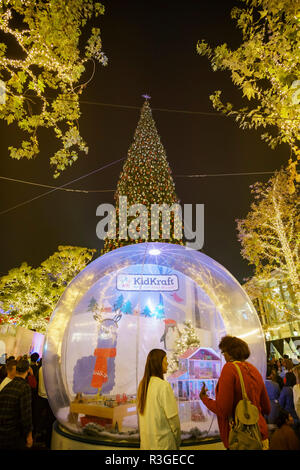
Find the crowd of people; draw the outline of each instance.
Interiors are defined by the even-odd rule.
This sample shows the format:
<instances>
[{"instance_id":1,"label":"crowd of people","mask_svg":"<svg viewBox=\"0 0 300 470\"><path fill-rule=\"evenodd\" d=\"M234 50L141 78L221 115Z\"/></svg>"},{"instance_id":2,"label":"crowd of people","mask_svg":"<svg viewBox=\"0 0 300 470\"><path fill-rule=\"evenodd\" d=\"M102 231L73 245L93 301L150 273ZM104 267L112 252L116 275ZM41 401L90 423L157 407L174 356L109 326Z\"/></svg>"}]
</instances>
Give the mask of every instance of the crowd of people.
<instances>
[{"instance_id":1,"label":"crowd of people","mask_svg":"<svg viewBox=\"0 0 300 470\"><path fill-rule=\"evenodd\" d=\"M221 372L215 391L215 399L209 397L204 383L199 395L200 399L207 408L217 416L218 423L221 439L226 449L234 449L232 442L232 430L236 425L235 412L239 403L246 393L248 399L257 411L257 422L258 448L262 450L300 450L300 434L299 430L300 414L300 364L296 365L286 356L282 361L269 360L267 370L267 377L263 378L258 370L247 360L250 355L250 350L246 342L239 338L225 335L220 341L219 348L226 362ZM180 424L176 402L172 388L164 379L163 375L167 370L167 360L165 350L155 349L148 354L143 378L139 385L137 397L139 420L141 448L151 450L175 450L180 448ZM244 438L250 442L249 437L244 434ZM241 448L247 449L245 442Z\"/></svg>"},{"instance_id":2,"label":"crowd of people","mask_svg":"<svg viewBox=\"0 0 300 470\"><path fill-rule=\"evenodd\" d=\"M10 450L31 448L42 449L50 449L51 441L52 425L55 419L49 404L43 378L42 359L37 352L30 354L17 357L11 356L5 358L5 362L0 366L0 449L10 449Z\"/></svg>"},{"instance_id":3,"label":"crowd of people","mask_svg":"<svg viewBox=\"0 0 300 470\"><path fill-rule=\"evenodd\" d=\"M283 358L277 359L274 357L270 358L267 363L267 370L265 383L271 406L271 411L265 418L271 435L270 448L278 450L300 450L299 444L300 434L300 362L291 360L288 355L284 355Z\"/></svg>"},{"instance_id":4,"label":"crowd of people","mask_svg":"<svg viewBox=\"0 0 300 470\"><path fill-rule=\"evenodd\" d=\"M263 378L254 365L247 361L250 355L250 350L246 342L237 337L225 336L220 341L219 348L225 360L215 391L215 399L209 397L204 383L198 397L207 408L217 416L221 439L226 449L232 449L231 438L236 409L240 401L245 396L257 410L257 427L262 450L300 450L300 363L295 364L287 355L278 360L271 358L267 363L266 378ZM16 357L10 356L0 368L0 449L51 448L52 425L55 419L49 404L43 378L42 360L36 352L29 356ZM167 353L160 349L154 349L148 354L143 377L138 387L137 402L140 436L140 448L146 450L178 450L181 443L181 430L177 404L171 385L164 378L168 368Z\"/></svg>"}]
</instances>

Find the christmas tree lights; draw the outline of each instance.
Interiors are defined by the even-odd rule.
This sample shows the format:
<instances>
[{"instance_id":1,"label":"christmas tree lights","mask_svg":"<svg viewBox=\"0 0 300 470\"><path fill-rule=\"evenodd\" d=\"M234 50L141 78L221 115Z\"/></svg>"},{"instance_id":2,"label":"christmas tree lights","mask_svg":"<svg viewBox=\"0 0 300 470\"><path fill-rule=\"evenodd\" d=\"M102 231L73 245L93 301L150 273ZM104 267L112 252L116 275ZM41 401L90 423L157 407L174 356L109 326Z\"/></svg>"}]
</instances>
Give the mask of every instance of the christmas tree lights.
<instances>
[{"instance_id":1,"label":"christmas tree lights","mask_svg":"<svg viewBox=\"0 0 300 470\"><path fill-rule=\"evenodd\" d=\"M149 96L145 95L146 99L142 108L139 122L134 135L134 140L128 151L128 157L121 172L115 195L116 207L116 238L107 238L102 253L106 253L116 248L129 244L150 241L157 241L175 243L183 245L182 236L178 236L177 230L174 231L176 214L170 211L170 221L165 221L162 217L150 218L151 206L155 204L161 205L166 203L169 207L179 202L175 192L175 186L171 174L171 170L167 161L166 154L157 131L148 100ZM122 214L127 212L128 206L142 204L147 210L140 210L137 222L133 216L129 216L125 224L121 218ZM127 231L127 225L136 229L136 237L129 237ZM170 233L169 237L163 239L164 232ZM140 227L149 227L145 234ZM127 197L127 206L122 206L125 204L123 195ZM160 235L154 238L151 237L151 232ZM170 222L170 231L168 225Z\"/></svg>"},{"instance_id":2,"label":"christmas tree lights","mask_svg":"<svg viewBox=\"0 0 300 470\"><path fill-rule=\"evenodd\" d=\"M188 349L196 347L200 347L200 342L199 337L197 333L190 320L186 320L184 323L184 329L180 332L179 336L176 340L174 346L174 350L168 358L168 373L172 373L178 370L179 360L180 356L185 353Z\"/></svg>"}]
</instances>

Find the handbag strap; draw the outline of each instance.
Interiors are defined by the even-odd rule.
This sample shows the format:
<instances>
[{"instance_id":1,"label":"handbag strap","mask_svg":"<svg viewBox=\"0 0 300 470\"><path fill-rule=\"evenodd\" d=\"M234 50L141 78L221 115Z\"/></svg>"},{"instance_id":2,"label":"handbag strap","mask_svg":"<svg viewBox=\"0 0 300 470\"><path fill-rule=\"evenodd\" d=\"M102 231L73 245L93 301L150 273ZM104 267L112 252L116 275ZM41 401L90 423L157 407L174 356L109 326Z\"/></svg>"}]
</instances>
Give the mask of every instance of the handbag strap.
<instances>
[{"instance_id":1,"label":"handbag strap","mask_svg":"<svg viewBox=\"0 0 300 470\"><path fill-rule=\"evenodd\" d=\"M240 368L236 363L234 360L233 363L236 368L237 369L241 385L243 402L244 407L244 411L245 417L249 418L248 405L249 401L245 388L244 382ZM230 416L229 419L229 423L233 422L232 416Z\"/></svg>"},{"instance_id":2,"label":"handbag strap","mask_svg":"<svg viewBox=\"0 0 300 470\"><path fill-rule=\"evenodd\" d=\"M248 400L248 398L245 387L244 382L240 368L237 364L238 363L234 362L233 363L236 368L238 372L239 377L241 385L243 399L246 400L244 399Z\"/></svg>"}]
</instances>

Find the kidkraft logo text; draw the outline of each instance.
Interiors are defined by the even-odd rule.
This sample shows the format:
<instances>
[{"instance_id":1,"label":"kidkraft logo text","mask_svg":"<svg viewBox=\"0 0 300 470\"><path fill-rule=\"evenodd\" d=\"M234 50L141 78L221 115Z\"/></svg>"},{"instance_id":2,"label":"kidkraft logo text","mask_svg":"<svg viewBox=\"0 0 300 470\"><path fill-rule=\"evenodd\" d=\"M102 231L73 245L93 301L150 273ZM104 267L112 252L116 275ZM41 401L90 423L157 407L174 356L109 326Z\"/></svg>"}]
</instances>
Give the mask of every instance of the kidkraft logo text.
<instances>
[{"instance_id":1,"label":"kidkraft logo text","mask_svg":"<svg viewBox=\"0 0 300 470\"><path fill-rule=\"evenodd\" d=\"M178 290L178 280L177 275L151 275L145 274L141 275L129 274L119 274L117 277L117 290L128 291L173 291Z\"/></svg>"},{"instance_id":2,"label":"kidkraft logo text","mask_svg":"<svg viewBox=\"0 0 300 470\"><path fill-rule=\"evenodd\" d=\"M127 196L120 196L118 213L119 231L118 236L119 240L128 240L129 237L134 240L141 239L145 241L151 239L152 241L160 239L171 240L171 235L176 239L182 239L184 225L184 235L186 239L186 246L193 249L198 250L202 249L204 244L204 204L195 204L195 223L193 223L193 204L184 204L183 209L180 204L176 203L171 205L165 204L152 204L150 210L143 204L135 204L127 206ZM96 215L102 217L96 227L96 233L98 238L102 240L108 239L116 239L116 212L115 207L111 204L102 204L97 207ZM171 234L171 213L173 213L174 223L174 233ZM132 219L128 226L128 218ZM193 231L192 227L196 228Z\"/></svg>"}]
</instances>

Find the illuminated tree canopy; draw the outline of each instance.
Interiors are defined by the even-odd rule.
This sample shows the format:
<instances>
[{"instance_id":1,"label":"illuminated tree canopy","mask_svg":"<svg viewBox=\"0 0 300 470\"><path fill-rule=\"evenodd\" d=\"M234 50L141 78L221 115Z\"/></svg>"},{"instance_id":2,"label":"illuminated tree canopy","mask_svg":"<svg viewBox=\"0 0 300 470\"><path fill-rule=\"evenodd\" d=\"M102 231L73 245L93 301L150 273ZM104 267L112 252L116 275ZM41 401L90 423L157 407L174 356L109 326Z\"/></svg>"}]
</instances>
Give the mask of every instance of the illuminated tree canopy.
<instances>
[{"instance_id":1,"label":"illuminated tree canopy","mask_svg":"<svg viewBox=\"0 0 300 470\"><path fill-rule=\"evenodd\" d=\"M69 283L92 259L96 250L78 247L68 246L59 246L57 251L45 261L37 268L33 268L24 262L21 266L10 270L8 274L0 278L0 305L2 312L0 315L0 324L14 324L28 328L35 329L41 333L45 332L51 315L56 304Z\"/></svg>"},{"instance_id":2,"label":"illuminated tree canopy","mask_svg":"<svg viewBox=\"0 0 300 470\"><path fill-rule=\"evenodd\" d=\"M58 177L60 173L77 160L80 152L88 153L88 146L80 134L78 121L81 115L79 103L79 98L85 86L80 80L87 68L88 62L92 63L95 70L95 61L106 65L107 59L103 52L99 28L92 28L84 47L80 43L90 20L104 13L104 7L100 3L89 0L73 0L69 2L61 0L38 1L34 0L0 0L0 33L5 42L0 42L0 117L9 124L14 123L27 135L19 148L9 146L10 157L17 159L37 157L40 150L38 131L40 127L51 128L61 147L50 157L50 162L54 169L54 177Z\"/></svg>"},{"instance_id":3,"label":"illuminated tree canopy","mask_svg":"<svg viewBox=\"0 0 300 470\"><path fill-rule=\"evenodd\" d=\"M295 299L295 304L290 307L300 309L300 282L299 235L300 231L299 192L289 194L287 182L290 176L286 170L280 170L266 183L257 183L252 186L252 192L255 200L251 206L251 210L244 220L237 220L238 238L242 246L242 256L255 266L255 274L251 281L247 283L248 292L251 297L259 296L259 289L264 287L268 281L275 280L277 276L282 282L290 285ZM278 309L284 311L289 310L279 295L277 299L273 296L269 301Z\"/></svg>"},{"instance_id":4,"label":"illuminated tree canopy","mask_svg":"<svg viewBox=\"0 0 300 470\"><path fill-rule=\"evenodd\" d=\"M294 180L300 181L300 176L297 172L297 162L300 158L299 135L300 115L300 15L299 2L295 0L241 0L245 5L241 8L236 7L232 9L231 14L242 34L243 41L240 47L235 50L231 50L226 43L214 48L210 47L204 40L198 41L197 50L200 55L207 56L211 63L213 70L226 70L230 72L232 81L242 92L243 96L247 101L247 105L237 111L232 103L224 103L221 98L221 91L217 90L210 97L214 107L226 115L235 117L241 128L247 129L263 127L267 130L260 136L273 148L282 143L287 143L290 149L289 170L291 175L289 187L291 192L295 191Z\"/></svg>"}]
</instances>

